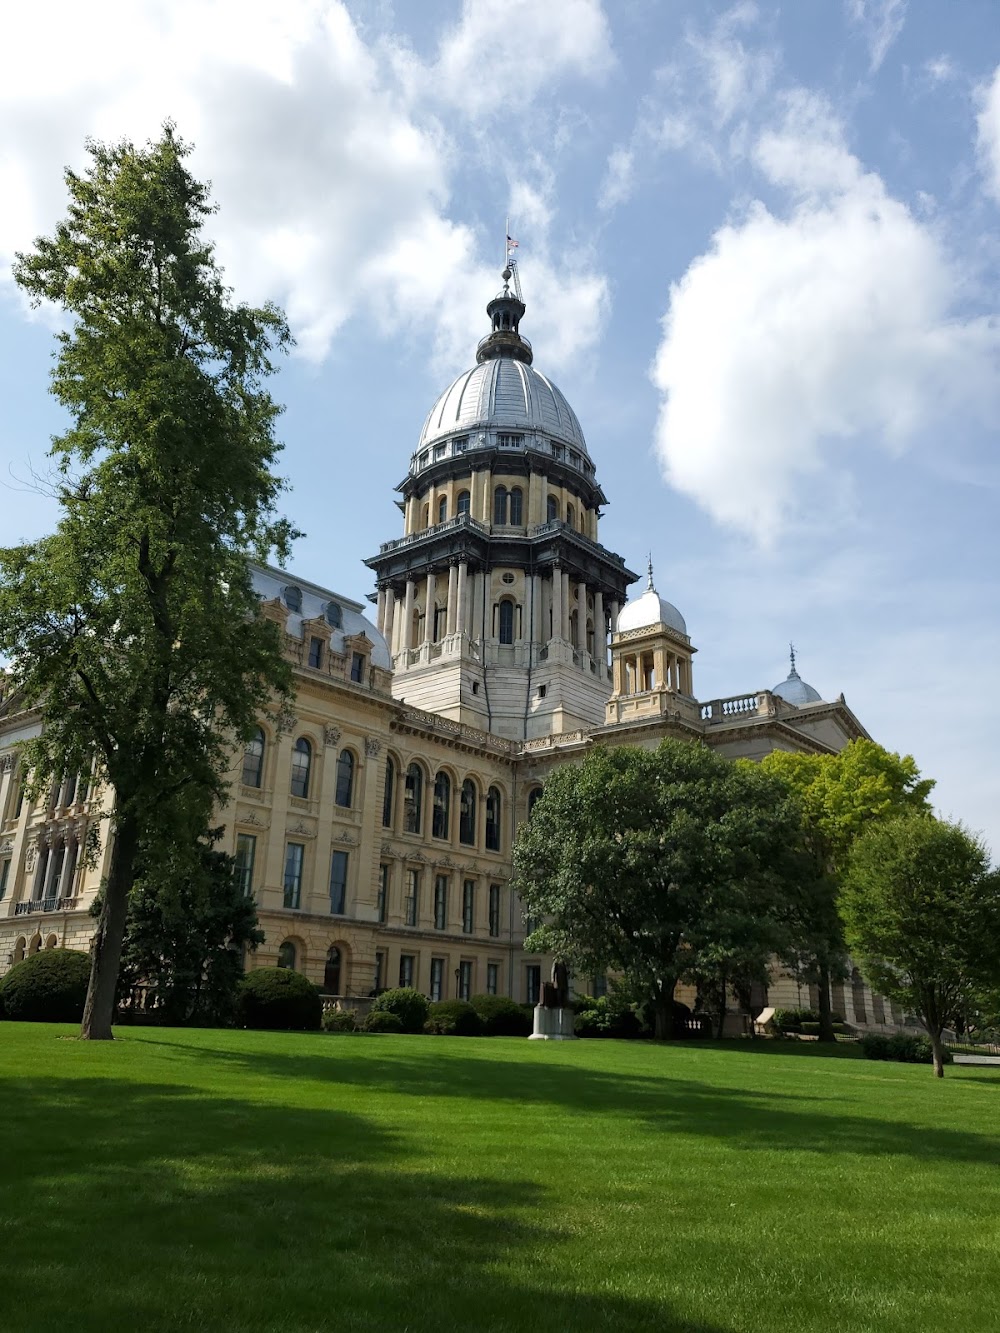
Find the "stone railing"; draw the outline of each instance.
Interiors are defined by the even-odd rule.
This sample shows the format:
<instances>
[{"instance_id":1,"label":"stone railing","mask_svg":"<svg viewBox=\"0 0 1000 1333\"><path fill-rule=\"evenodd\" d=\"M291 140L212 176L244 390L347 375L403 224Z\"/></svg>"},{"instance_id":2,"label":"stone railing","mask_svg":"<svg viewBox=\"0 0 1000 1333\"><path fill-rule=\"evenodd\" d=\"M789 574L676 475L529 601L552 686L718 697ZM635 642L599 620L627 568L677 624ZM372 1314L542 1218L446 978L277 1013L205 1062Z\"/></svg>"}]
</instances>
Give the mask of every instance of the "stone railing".
<instances>
[{"instance_id":1,"label":"stone railing","mask_svg":"<svg viewBox=\"0 0 1000 1333\"><path fill-rule=\"evenodd\" d=\"M385 542L380 545L380 555L445 533L452 529L468 529L488 535L490 530L488 525L468 514L458 514L443 522L403 537Z\"/></svg>"},{"instance_id":2,"label":"stone railing","mask_svg":"<svg viewBox=\"0 0 1000 1333\"><path fill-rule=\"evenodd\" d=\"M750 716L772 716L777 712L774 695L768 690L710 701L701 705L701 717L703 721L711 723L723 722Z\"/></svg>"}]
</instances>

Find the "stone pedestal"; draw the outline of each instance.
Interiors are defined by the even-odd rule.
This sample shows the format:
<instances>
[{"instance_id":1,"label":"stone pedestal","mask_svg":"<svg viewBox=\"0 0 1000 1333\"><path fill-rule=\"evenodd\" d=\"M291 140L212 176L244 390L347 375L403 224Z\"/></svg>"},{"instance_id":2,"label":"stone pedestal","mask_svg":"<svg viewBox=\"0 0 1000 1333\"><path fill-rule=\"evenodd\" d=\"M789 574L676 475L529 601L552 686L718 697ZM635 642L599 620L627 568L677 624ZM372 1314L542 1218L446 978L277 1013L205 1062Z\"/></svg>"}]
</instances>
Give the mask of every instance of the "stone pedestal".
<instances>
[{"instance_id":1,"label":"stone pedestal","mask_svg":"<svg viewBox=\"0 0 1000 1333\"><path fill-rule=\"evenodd\" d=\"M534 1010L534 1029L529 1039L552 1040L576 1040L574 1029L574 1014L571 1008L552 1008L538 1004Z\"/></svg>"}]
</instances>

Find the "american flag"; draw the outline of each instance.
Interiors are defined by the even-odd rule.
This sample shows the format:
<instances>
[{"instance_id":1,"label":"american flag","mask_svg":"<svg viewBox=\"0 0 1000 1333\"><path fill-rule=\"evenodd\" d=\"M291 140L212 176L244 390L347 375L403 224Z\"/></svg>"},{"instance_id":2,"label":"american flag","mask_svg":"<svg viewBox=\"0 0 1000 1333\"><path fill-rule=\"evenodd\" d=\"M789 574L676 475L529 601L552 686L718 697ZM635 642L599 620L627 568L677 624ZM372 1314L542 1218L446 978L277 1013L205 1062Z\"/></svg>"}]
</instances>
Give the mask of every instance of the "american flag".
<instances>
[{"instance_id":1,"label":"american flag","mask_svg":"<svg viewBox=\"0 0 1000 1333\"><path fill-rule=\"evenodd\" d=\"M519 242L513 238L508 234L506 238L508 253L513 249L518 248Z\"/></svg>"}]
</instances>

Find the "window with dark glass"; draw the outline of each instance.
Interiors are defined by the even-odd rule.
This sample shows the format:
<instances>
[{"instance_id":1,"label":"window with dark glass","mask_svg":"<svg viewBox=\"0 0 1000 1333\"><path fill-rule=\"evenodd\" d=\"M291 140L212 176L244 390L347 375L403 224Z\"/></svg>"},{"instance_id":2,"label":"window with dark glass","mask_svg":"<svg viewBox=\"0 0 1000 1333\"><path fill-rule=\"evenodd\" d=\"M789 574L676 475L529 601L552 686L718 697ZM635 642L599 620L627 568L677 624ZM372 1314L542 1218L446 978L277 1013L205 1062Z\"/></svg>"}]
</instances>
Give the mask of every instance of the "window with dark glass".
<instances>
[{"instance_id":1,"label":"window with dark glass","mask_svg":"<svg viewBox=\"0 0 1000 1333\"><path fill-rule=\"evenodd\" d=\"M553 458L560 460L563 460L565 456L565 448L564 446L553 441L550 446Z\"/></svg>"},{"instance_id":2,"label":"window with dark glass","mask_svg":"<svg viewBox=\"0 0 1000 1333\"><path fill-rule=\"evenodd\" d=\"M500 486L496 489L494 495L494 516L493 521L495 525L500 526L506 525L507 521L507 511L508 493L505 487Z\"/></svg>"},{"instance_id":3,"label":"window with dark glass","mask_svg":"<svg viewBox=\"0 0 1000 1333\"><path fill-rule=\"evenodd\" d=\"M326 607L326 615L327 623L333 628L342 628L343 613L341 607L336 601L330 601Z\"/></svg>"},{"instance_id":4,"label":"window with dark glass","mask_svg":"<svg viewBox=\"0 0 1000 1333\"><path fill-rule=\"evenodd\" d=\"M382 819L383 827L391 828L393 821L393 810L395 779L395 768L394 761L387 757L385 771L385 782Z\"/></svg>"},{"instance_id":5,"label":"window with dark glass","mask_svg":"<svg viewBox=\"0 0 1000 1333\"><path fill-rule=\"evenodd\" d=\"M500 851L500 841L501 798L499 790L495 787L491 787L487 793L486 804L486 814L485 845L487 850Z\"/></svg>"},{"instance_id":6,"label":"window with dark glass","mask_svg":"<svg viewBox=\"0 0 1000 1333\"><path fill-rule=\"evenodd\" d=\"M547 498L546 516L548 521L553 521L559 518L559 507L557 497L550 495Z\"/></svg>"},{"instance_id":7,"label":"window with dark glass","mask_svg":"<svg viewBox=\"0 0 1000 1333\"><path fill-rule=\"evenodd\" d=\"M295 586L289 586L283 589L284 600L287 607L292 613L300 613L302 608L302 594L300 589Z\"/></svg>"},{"instance_id":8,"label":"window with dark glass","mask_svg":"<svg viewBox=\"0 0 1000 1333\"><path fill-rule=\"evenodd\" d=\"M330 879L330 908L331 914L343 914L345 909L349 854L345 851L336 850L332 853Z\"/></svg>"},{"instance_id":9,"label":"window with dark glass","mask_svg":"<svg viewBox=\"0 0 1000 1333\"><path fill-rule=\"evenodd\" d=\"M350 676L351 680L356 683L363 683L364 679L364 672L366 659L365 655L359 652L353 652L352 656Z\"/></svg>"},{"instance_id":10,"label":"window with dark glass","mask_svg":"<svg viewBox=\"0 0 1000 1333\"><path fill-rule=\"evenodd\" d=\"M292 941L286 940L279 946L277 966L280 968L285 968L295 970L297 961L296 954L296 946Z\"/></svg>"},{"instance_id":11,"label":"window with dark glass","mask_svg":"<svg viewBox=\"0 0 1000 1333\"><path fill-rule=\"evenodd\" d=\"M459 999L466 1001L470 999L472 988L472 973L473 965L470 960L461 960L459 968Z\"/></svg>"},{"instance_id":12,"label":"window with dark glass","mask_svg":"<svg viewBox=\"0 0 1000 1333\"><path fill-rule=\"evenodd\" d=\"M311 762L311 745L304 737L300 737L296 742L293 748L291 767L291 779L290 788L292 796L304 799L308 797L309 789Z\"/></svg>"},{"instance_id":13,"label":"window with dark glass","mask_svg":"<svg viewBox=\"0 0 1000 1333\"><path fill-rule=\"evenodd\" d=\"M414 966L415 960L413 955L401 954L399 968L399 981L398 983L400 987L412 987L414 982L415 968Z\"/></svg>"},{"instance_id":14,"label":"window with dark glass","mask_svg":"<svg viewBox=\"0 0 1000 1333\"><path fill-rule=\"evenodd\" d=\"M463 934L473 934L474 928L475 881L466 879L463 885Z\"/></svg>"},{"instance_id":15,"label":"window with dark glass","mask_svg":"<svg viewBox=\"0 0 1000 1333\"><path fill-rule=\"evenodd\" d=\"M597 974L592 979L592 997L599 999L607 996L607 978L605 974Z\"/></svg>"},{"instance_id":16,"label":"window with dark glass","mask_svg":"<svg viewBox=\"0 0 1000 1333\"><path fill-rule=\"evenodd\" d=\"M420 834L422 825L422 782L423 776L421 768L415 763L409 766L406 773L404 795L404 832Z\"/></svg>"},{"instance_id":17,"label":"window with dark glass","mask_svg":"<svg viewBox=\"0 0 1000 1333\"><path fill-rule=\"evenodd\" d=\"M341 992L341 952L337 946L331 946L328 951L324 971L324 989L326 993L339 996Z\"/></svg>"},{"instance_id":18,"label":"window with dark glass","mask_svg":"<svg viewBox=\"0 0 1000 1333\"><path fill-rule=\"evenodd\" d=\"M284 907L290 909L298 909L300 906L305 844L291 843L286 844L286 855L284 871Z\"/></svg>"},{"instance_id":19,"label":"window with dark glass","mask_svg":"<svg viewBox=\"0 0 1000 1333\"><path fill-rule=\"evenodd\" d=\"M247 787L256 788L261 788L265 741L263 730L259 727L247 745L244 754L242 776L242 784Z\"/></svg>"},{"instance_id":20,"label":"window with dark glass","mask_svg":"<svg viewBox=\"0 0 1000 1333\"><path fill-rule=\"evenodd\" d=\"M520 434L499 433L498 438L498 444L500 448L518 448L522 446L524 441L524 436Z\"/></svg>"},{"instance_id":21,"label":"window with dark glass","mask_svg":"<svg viewBox=\"0 0 1000 1333\"><path fill-rule=\"evenodd\" d=\"M510 524L514 526L520 526L523 522L523 491L519 488L513 488L510 492L509 498L510 502Z\"/></svg>"},{"instance_id":22,"label":"window with dark glass","mask_svg":"<svg viewBox=\"0 0 1000 1333\"><path fill-rule=\"evenodd\" d=\"M460 841L463 845L474 846L476 839L476 788L474 782L470 779L466 779L462 784L460 803L459 834Z\"/></svg>"},{"instance_id":23,"label":"window with dark glass","mask_svg":"<svg viewBox=\"0 0 1000 1333\"><path fill-rule=\"evenodd\" d=\"M351 751L344 749L340 753L337 763L335 802L338 807L350 808L352 804L353 784L355 765L355 759Z\"/></svg>"},{"instance_id":24,"label":"window with dark glass","mask_svg":"<svg viewBox=\"0 0 1000 1333\"><path fill-rule=\"evenodd\" d=\"M441 1001L444 997L444 958L432 958L430 966L430 1000L435 1003Z\"/></svg>"},{"instance_id":25,"label":"window with dark glass","mask_svg":"<svg viewBox=\"0 0 1000 1333\"><path fill-rule=\"evenodd\" d=\"M499 969L499 965L494 962L487 963L486 987L486 994L495 995L498 993Z\"/></svg>"},{"instance_id":26,"label":"window with dark glass","mask_svg":"<svg viewBox=\"0 0 1000 1333\"><path fill-rule=\"evenodd\" d=\"M567 504L566 513L566 521L569 526L573 527L575 523L575 513L574 508L571 504Z\"/></svg>"},{"instance_id":27,"label":"window with dark glass","mask_svg":"<svg viewBox=\"0 0 1000 1333\"><path fill-rule=\"evenodd\" d=\"M471 505L470 496L470 491L464 490L458 493L456 508L457 514L469 514Z\"/></svg>"},{"instance_id":28,"label":"window with dark glass","mask_svg":"<svg viewBox=\"0 0 1000 1333\"><path fill-rule=\"evenodd\" d=\"M388 864L382 863L379 870L379 880L377 902L378 922L385 923L387 919L388 897L390 868Z\"/></svg>"},{"instance_id":29,"label":"window with dark glass","mask_svg":"<svg viewBox=\"0 0 1000 1333\"><path fill-rule=\"evenodd\" d=\"M500 644L514 644L514 603L506 598L498 604L498 635Z\"/></svg>"},{"instance_id":30,"label":"window with dark glass","mask_svg":"<svg viewBox=\"0 0 1000 1333\"><path fill-rule=\"evenodd\" d=\"M489 891L489 933L491 937L499 937L500 933L501 905L501 890L499 885L492 884Z\"/></svg>"},{"instance_id":31,"label":"window with dark glass","mask_svg":"<svg viewBox=\"0 0 1000 1333\"><path fill-rule=\"evenodd\" d=\"M446 839L450 836L450 806L451 786L450 779L447 773L440 771L435 778L433 794L432 827L432 834L435 838Z\"/></svg>"},{"instance_id":32,"label":"window with dark glass","mask_svg":"<svg viewBox=\"0 0 1000 1333\"><path fill-rule=\"evenodd\" d=\"M322 665L323 645L323 640L316 636L311 636L309 641L308 664L311 668L320 669Z\"/></svg>"},{"instance_id":33,"label":"window with dark glass","mask_svg":"<svg viewBox=\"0 0 1000 1333\"><path fill-rule=\"evenodd\" d=\"M376 994L380 992L384 987L385 983L385 954L380 951L376 953L375 984L374 989Z\"/></svg>"},{"instance_id":34,"label":"window with dark glass","mask_svg":"<svg viewBox=\"0 0 1000 1333\"><path fill-rule=\"evenodd\" d=\"M530 964L525 967L525 996L527 1004L534 1007L538 1004L540 996L541 980L541 970L540 965Z\"/></svg>"},{"instance_id":35,"label":"window with dark glass","mask_svg":"<svg viewBox=\"0 0 1000 1333\"><path fill-rule=\"evenodd\" d=\"M407 873L407 892L404 905L404 921L407 926L416 926L418 919L420 876L420 870L410 869Z\"/></svg>"},{"instance_id":36,"label":"window with dark glass","mask_svg":"<svg viewBox=\"0 0 1000 1333\"><path fill-rule=\"evenodd\" d=\"M253 876L256 846L256 835L241 833L237 835L235 855L235 877L243 893L247 898L253 895Z\"/></svg>"},{"instance_id":37,"label":"window with dark glass","mask_svg":"<svg viewBox=\"0 0 1000 1333\"><path fill-rule=\"evenodd\" d=\"M435 881L434 904L434 927L438 930L446 930L447 923L448 876L444 875L437 875Z\"/></svg>"},{"instance_id":38,"label":"window with dark glass","mask_svg":"<svg viewBox=\"0 0 1000 1333\"><path fill-rule=\"evenodd\" d=\"M7 891L10 873L11 860L9 858L0 862L0 901L5 897Z\"/></svg>"},{"instance_id":39,"label":"window with dark glass","mask_svg":"<svg viewBox=\"0 0 1000 1333\"><path fill-rule=\"evenodd\" d=\"M438 501L438 523L444 523L447 518L447 496L441 496Z\"/></svg>"}]
</instances>

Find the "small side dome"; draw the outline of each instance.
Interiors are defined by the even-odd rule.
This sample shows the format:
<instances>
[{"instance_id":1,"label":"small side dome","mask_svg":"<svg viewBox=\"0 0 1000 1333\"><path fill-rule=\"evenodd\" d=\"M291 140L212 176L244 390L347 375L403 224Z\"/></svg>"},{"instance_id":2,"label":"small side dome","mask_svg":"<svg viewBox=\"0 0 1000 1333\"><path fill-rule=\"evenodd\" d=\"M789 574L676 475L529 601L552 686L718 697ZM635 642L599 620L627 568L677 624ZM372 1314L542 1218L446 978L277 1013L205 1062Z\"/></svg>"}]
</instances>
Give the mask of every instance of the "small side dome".
<instances>
[{"instance_id":1,"label":"small side dome","mask_svg":"<svg viewBox=\"0 0 1000 1333\"><path fill-rule=\"evenodd\" d=\"M816 689L802 680L797 671L794 646L790 644L790 670L787 679L772 688L771 693L796 707L811 703L822 701L822 697Z\"/></svg>"},{"instance_id":2,"label":"small side dome","mask_svg":"<svg viewBox=\"0 0 1000 1333\"><path fill-rule=\"evenodd\" d=\"M619 633L653 626L661 623L685 636L687 632L685 620L677 608L657 593L654 586L651 558L648 567L648 582L646 591L638 599L628 602L619 614L617 628Z\"/></svg>"}]
</instances>

